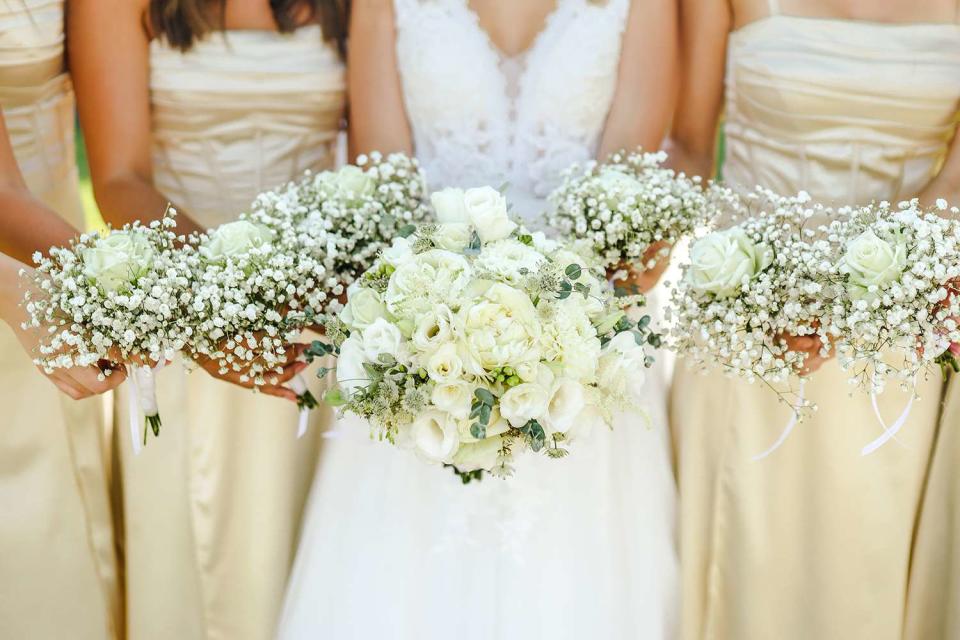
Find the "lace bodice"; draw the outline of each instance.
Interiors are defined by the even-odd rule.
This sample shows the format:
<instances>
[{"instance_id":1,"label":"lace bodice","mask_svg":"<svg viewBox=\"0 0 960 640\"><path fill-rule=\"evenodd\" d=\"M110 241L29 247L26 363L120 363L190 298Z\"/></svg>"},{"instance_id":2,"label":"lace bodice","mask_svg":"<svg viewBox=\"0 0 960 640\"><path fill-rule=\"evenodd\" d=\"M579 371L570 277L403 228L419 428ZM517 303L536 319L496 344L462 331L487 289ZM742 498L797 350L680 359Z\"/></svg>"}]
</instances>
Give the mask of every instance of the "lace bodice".
<instances>
[{"instance_id":1,"label":"lace bodice","mask_svg":"<svg viewBox=\"0 0 960 640\"><path fill-rule=\"evenodd\" d=\"M256 194L300 176L305 170L327 169L333 162L345 103L345 70L333 46L324 43L320 26L308 26L288 35L265 31L233 31L213 34L183 53L156 39L150 46L150 70L154 179L159 190L204 225L213 226L233 219L248 206Z\"/></svg>"},{"instance_id":2,"label":"lace bodice","mask_svg":"<svg viewBox=\"0 0 960 640\"><path fill-rule=\"evenodd\" d=\"M75 189L77 180L74 147L74 101L72 88L64 67L64 0L10 0L0 3L0 102L10 139L20 170L32 192L75 224L82 223Z\"/></svg>"},{"instance_id":3,"label":"lace bodice","mask_svg":"<svg viewBox=\"0 0 960 640\"><path fill-rule=\"evenodd\" d=\"M529 218L539 213L543 198L558 184L561 171L571 164L594 158L614 95L622 38L630 0L560 0L531 47L518 57L506 57L496 48L466 0L395 0L397 31L397 56L407 113L411 125L415 149L432 187L510 184L512 201L518 212Z\"/></svg>"},{"instance_id":4,"label":"lace bodice","mask_svg":"<svg viewBox=\"0 0 960 640\"><path fill-rule=\"evenodd\" d=\"M779 13L778 2L771 0L771 14L738 30L731 36L728 55L726 120L727 152L724 174L728 181L748 189L757 183L784 194L806 189L816 199L834 204L857 204L883 199L894 200L916 196L939 171L956 128L960 98L960 26L953 24L889 24L791 16Z\"/></svg>"}]
</instances>

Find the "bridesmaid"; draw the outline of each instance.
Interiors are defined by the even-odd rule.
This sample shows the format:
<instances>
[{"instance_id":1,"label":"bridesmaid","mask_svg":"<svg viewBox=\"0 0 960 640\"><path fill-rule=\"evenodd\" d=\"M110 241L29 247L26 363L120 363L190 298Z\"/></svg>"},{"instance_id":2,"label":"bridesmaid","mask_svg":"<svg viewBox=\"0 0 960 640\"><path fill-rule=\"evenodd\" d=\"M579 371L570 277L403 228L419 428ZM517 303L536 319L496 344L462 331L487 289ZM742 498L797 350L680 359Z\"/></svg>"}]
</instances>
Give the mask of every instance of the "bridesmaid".
<instances>
[{"instance_id":1,"label":"bridesmaid","mask_svg":"<svg viewBox=\"0 0 960 640\"><path fill-rule=\"evenodd\" d=\"M123 637L118 569L110 506L108 470L103 445L105 431L100 399L70 400L39 374L20 344L29 338L19 328L17 263L6 256L2 257L3 320L0 324L0 403L3 409L0 455L0 638L73 638L91 640ZM74 103L70 80L64 70L64 0L25 0L0 4L0 103L6 122L0 117L0 251L22 262L29 262L32 252L66 242L83 222L74 154ZM72 397L82 398L109 388L91 381L89 370L75 376L57 375L58 383L73 388ZM87 390L75 388L82 381Z\"/></svg>"},{"instance_id":2,"label":"bridesmaid","mask_svg":"<svg viewBox=\"0 0 960 640\"><path fill-rule=\"evenodd\" d=\"M90 0L73 6L69 29L71 59L97 200L105 219L114 224L160 217L169 201L185 213L180 222L188 228L211 227L234 219L260 191L333 164L345 105L345 74L338 47L343 48L345 6L334 0ZM297 539L301 512L315 468L325 412L319 408L307 436L296 440L296 406L221 383L200 372L186 377L177 363L159 375L159 397L165 421L163 432L135 459L126 437L121 443L129 631L131 638L198 638L265 639L272 635ZM278 386L265 391L290 399L293 392Z\"/></svg>"},{"instance_id":3,"label":"bridesmaid","mask_svg":"<svg viewBox=\"0 0 960 640\"><path fill-rule=\"evenodd\" d=\"M867 458L858 451L881 433L867 396L850 394L837 362L817 362L806 392L821 408L770 457L757 463L750 459L770 446L788 420L788 412L768 390L715 375L704 377L679 369L674 385L672 423L678 455L682 533L683 637L752 639L865 638L880 640L902 637L913 539L936 433L942 383L934 376L918 385L920 397L898 439ZM684 87L674 125L674 160L685 169L705 176L711 173L718 120L725 109L726 153L723 175L737 189L749 189L758 184L787 195L802 189L824 203L858 204L883 199L954 197L960 174L960 143L954 143L960 95L960 8L955 0L860 2L853 0L683 0ZM894 387L880 398L880 412L892 423L909 398ZM807 351L820 346L796 340L794 346ZM937 611L916 611L920 617Z\"/></svg>"}]
</instances>

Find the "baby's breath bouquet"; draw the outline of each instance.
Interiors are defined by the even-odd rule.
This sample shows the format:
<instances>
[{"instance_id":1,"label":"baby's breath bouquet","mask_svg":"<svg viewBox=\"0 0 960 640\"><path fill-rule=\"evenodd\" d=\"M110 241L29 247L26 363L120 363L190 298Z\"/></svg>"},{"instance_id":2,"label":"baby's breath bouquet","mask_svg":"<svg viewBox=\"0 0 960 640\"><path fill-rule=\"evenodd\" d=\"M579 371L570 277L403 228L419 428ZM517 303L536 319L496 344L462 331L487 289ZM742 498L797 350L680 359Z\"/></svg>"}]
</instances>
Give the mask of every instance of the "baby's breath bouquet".
<instances>
[{"instance_id":1,"label":"baby's breath bouquet","mask_svg":"<svg viewBox=\"0 0 960 640\"><path fill-rule=\"evenodd\" d=\"M830 272L834 247L824 227L813 227L816 219L829 214L823 207L810 205L807 194L786 198L759 189L743 199L740 213L749 216L735 226L705 235L691 246L689 263L683 266L683 275L672 291L672 347L697 366L722 368L728 374L775 386L788 380L803 367L805 354L789 350L784 336L819 336L826 354L832 337L821 320L826 310L823 275ZM807 405L801 395L788 400L788 393L777 391L796 411Z\"/></svg>"},{"instance_id":2,"label":"baby's breath bouquet","mask_svg":"<svg viewBox=\"0 0 960 640\"><path fill-rule=\"evenodd\" d=\"M636 409L645 367L652 363L648 348L660 344L649 328L649 318L631 323L623 309L636 298L615 299L599 265L540 235L530 235L509 218L505 199L495 190L488 187L467 190L449 189L432 196L439 224L424 225L407 237L398 237L352 288L342 316L327 323L328 351L337 354L338 389L327 399L370 421L375 436L415 451L423 460L452 467L466 482L488 472L502 476L509 474L516 454L528 450L556 457L566 456L568 444L597 424L610 424L614 411Z\"/></svg>"},{"instance_id":3,"label":"baby's breath bouquet","mask_svg":"<svg viewBox=\"0 0 960 640\"><path fill-rule=\"evenodd\" d=\"M149 429L157 436L161 426L151 367L161 366L194 337L189 310L193 303L192 274L199 257L190 246L177 248L184 238L175 234L175 212L171 209L163 218L146 226L136 223L102 234L83 234L70 247L52 248L47 258L37 253L34 285L26 293L25 305L29 318L25 326L45 330L35 362L45 370L95 365L102 361L132 363L130 379L135 388L130 398L145 416L144 443ZM134 423L136 411L131 411L131 425L135 447L140 443L139 427ZM104 375L110 375L110 368L103 367Z\"/></svg>"},{"instance_id":4,"label":"baby's breath bouquet","mask_svg":"<svg viewBox=\"0 0 960 640\"><path fill-rule=\"evenodd\" d=\"M289 347L312 321L311 309L322 308L328 299L327 286L329 281L327 267L311 253L302 251L297 230L289 221L274 220L269 227L243 215L239 220L224 224L192 239L198 258L192 280L193 292L190 308L192 333L185 347L193 359L216 361L221 374L238 372L240 381L251 383L256 387L274 383L290 359ZM291 386L298 395L298 404L301 410L301 429L305 428L306 413L318 404L301 379L295 379Z\"/></svg>"},{"instance_id":5,"label":"baby's breath bouquet","mask_svg":"<svg viewBox=\"0 0 960 640\"><path fill-rule=\"evenodd\" d=\"M369 268L378 255L402 229L426 220L429 214L424 177L415 160L402 154L392 154L386 157L376 152L358 158L355 165L346 165L338 170L307 175L299 181L290 183L276 190L263 193L254 201L249 219L268 228L293 228L296 232L297 251L310 255L326 267L326 276L322 284L328 295L326 302L335 313L339 307L338 299L355 279ZM326 308L312 308L318 314Z\"/></svg>"},{"instance_id":6,"label":"baby's breath bouquet","mask_svg":"<svg viewBox=\"0 0 960 640\"><path fill-rule=\"evenodd\" d=\"M831 279L833 296L828 315L832 332L838 335L836 346L841 365L851 373L851 382L873 393L880 393L889 379L894 377L904 389L912 389L919 374L935 362L952 369L957 365L951 345L960 342L960 296L960 222L955 218L960 211L941 200L935 209L925 209L915 200L892 206L886 202L849 211L844 221L832 225L841 248Z\"/></svg>"},{"instance_id":7,"label":"baby's breath bouquet","mask_svg":"<svg viewBox=\"0 0 960 640\"><path fill-rule=\"evenodd\" d=\"M611 268L640 261L651 247L657 244L673 245L709 221L714 207L709 206L709 198L698 178L690 178L665 167L666 153L620 152L612 154L604 163L593 162L569 169L561 186L551 194L552 212L548 214L548 222L558 233L559 237L575 238L585 243L602 258L605 267Z\"/></svg>"}]
</instances>

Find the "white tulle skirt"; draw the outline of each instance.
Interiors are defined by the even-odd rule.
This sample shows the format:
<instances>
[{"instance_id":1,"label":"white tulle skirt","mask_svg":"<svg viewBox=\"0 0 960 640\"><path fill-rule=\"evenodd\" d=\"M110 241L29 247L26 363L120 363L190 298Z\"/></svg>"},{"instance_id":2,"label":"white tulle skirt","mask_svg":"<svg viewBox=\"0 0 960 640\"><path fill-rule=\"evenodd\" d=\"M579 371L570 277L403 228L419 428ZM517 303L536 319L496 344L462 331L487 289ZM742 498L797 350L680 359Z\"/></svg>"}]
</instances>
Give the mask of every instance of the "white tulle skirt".
<instances>
[{"instance_id":1,"label":"white tulle skirt","mask_svg":"<svg viewBox=\"0 0 960 640\"><path fill-rule=\"evenodd\" d=\"M642 416L622 416L612 431L596 432L576 445L569 456L557 461L534 455L519 460L514 477L503 481L492 477L464 486L450 470L426 465L411 453L369 439L367 425L355 418L342 418L332 430L316 479L278 633L281 640L303 640L316 638L416 640L579 639L586 638L655 640L675 637L678 589L675 525L676 492L665 413L664 375L656 368L648 373L650 423Z\"/></svg>"}]
</instances>

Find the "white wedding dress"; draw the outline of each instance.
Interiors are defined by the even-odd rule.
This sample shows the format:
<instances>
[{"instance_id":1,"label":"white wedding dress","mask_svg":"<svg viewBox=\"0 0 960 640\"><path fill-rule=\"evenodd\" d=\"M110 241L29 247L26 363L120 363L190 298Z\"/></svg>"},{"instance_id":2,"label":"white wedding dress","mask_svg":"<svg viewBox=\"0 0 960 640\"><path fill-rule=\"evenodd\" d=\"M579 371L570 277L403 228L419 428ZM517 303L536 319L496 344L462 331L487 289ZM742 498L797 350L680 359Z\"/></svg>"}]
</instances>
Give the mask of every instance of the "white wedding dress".
<instances>
[{"instance_id":1,"label":"white wedding dress","mask_svg":"<svg viewBox=\"0 0 960 640\"><path fill-rule=\"evenodd\" d=\"M646 372L651 426L639 415L622 416L612 431L597 432L573 446L571 455L559 461L533 455L520 460L512 479L489 478L465 486L447 469L429 466L410 453L369 439L367 426L354 417L341 418L323 452L278 633L283 640L328 639L470 640L603 638L655 640L674 637L678 591L674 520L676 495L665 412L665 375L658 367ZM520 57L506 58L495 49L465 0L396 0L398 63L416 151L432 187L509 184L509 199L532 227L562 169L595 154L615 89L622 35L630 0L561 0L532 47Z\"/></svg>"}]
</instances>

